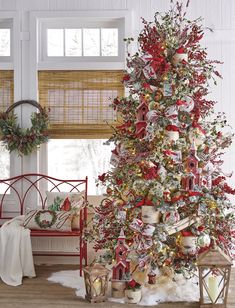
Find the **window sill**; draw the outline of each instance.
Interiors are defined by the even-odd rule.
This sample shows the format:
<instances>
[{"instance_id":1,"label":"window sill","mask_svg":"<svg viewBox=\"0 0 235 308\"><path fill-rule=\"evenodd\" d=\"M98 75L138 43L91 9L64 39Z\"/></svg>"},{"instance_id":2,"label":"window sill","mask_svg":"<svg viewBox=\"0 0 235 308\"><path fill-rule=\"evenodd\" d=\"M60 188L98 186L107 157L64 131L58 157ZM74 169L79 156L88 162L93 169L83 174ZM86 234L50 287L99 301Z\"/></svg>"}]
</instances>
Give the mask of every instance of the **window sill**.
<instances>
[{"instance_id":1,"label":"window sill","mask_svg":"<svg viewBox=\"0 0 235 308\"><path fill-rule=\"evenodd\" d=\"M38 70L91 70L89 69L96 70L107 70L105 69L120 70L125 69L125 65L124 62L63 62L65 63L59 62L39 62L38 65Z\"/></svg>"}]
</instances>

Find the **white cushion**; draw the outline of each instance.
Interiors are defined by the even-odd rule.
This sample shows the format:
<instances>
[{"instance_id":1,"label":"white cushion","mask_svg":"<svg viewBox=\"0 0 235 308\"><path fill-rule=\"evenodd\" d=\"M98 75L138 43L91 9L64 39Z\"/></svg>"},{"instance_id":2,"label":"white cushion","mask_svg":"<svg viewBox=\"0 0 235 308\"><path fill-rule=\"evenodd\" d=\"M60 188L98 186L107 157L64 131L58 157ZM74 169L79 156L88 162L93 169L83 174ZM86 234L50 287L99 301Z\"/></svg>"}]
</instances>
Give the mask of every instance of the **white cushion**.
<instances>
[{"instance_id":1,"label":"white cushion","mask_svg":"<svg viewBox=\"0 0 235 308\"><path fill-rule=\"evenodd\" d=\"M63 232L68 231L72 231L71 226L72 216L70 212L62 211L39 210L32 210L28 212L27 212L24 218L24 222L23 224L25 228L28 228L34 230L60 231Z\"/></svg>"}]
</instances>

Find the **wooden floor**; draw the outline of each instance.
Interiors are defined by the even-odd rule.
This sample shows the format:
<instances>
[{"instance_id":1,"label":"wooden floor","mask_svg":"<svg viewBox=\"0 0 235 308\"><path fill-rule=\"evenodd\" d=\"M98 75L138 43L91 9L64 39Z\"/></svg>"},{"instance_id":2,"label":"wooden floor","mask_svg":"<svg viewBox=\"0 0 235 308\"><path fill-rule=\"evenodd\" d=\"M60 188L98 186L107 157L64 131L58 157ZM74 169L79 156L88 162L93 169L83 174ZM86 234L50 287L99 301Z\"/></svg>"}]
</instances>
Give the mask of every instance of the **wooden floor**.
<instances>
[{"instance_id":1,"label":"wooden floor","mask_svg":"<svg viewBox=\"0 0 235 308\"><path fill-rule=\"evenodd\" d=\"M133 307L136 305L119 304L108 302L97 304L90 304L83 299L75 296L75 290L73 289L64 287L59 284L48 282L47 279L51 273L63 270L71 270L78 269L73 266L64 265L46 266L36 266L37 277L32 279L26 278L21 286L15 287L11 287L6 285L0 280L0 308L71 308L75 307L100 308L118 308ZM194 308L199 307L198 303L163 303L154 307L163 308L184 308L182 307ZM231 281L231 288L229 296L229 301L228 308L235 308L235 268L234 268ZM142 306L136 306L137 308Z\"/></svg>"}]
</instances>

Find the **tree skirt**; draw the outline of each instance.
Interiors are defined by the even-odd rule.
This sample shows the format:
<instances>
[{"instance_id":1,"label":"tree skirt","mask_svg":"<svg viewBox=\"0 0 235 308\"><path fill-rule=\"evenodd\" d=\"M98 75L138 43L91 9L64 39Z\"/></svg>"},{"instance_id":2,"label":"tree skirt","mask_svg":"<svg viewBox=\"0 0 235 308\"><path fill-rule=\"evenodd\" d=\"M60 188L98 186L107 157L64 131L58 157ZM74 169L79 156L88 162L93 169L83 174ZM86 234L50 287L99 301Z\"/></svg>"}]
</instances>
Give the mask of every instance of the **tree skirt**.
<instances>
[{"instance_id":1,"label":"tree skirt","mask_svg":"<svg viewBox=\"0 0 235 308\"><path fill-rule=\"evenodd\" d=\"M199 289L198 282L197 278L187 280L181 275L176 275L173 279L168 277L164 276L159 277L157 283L154 285L145 284L142 289L142 298L138 305L149 305L147 306L155 305L162 302L198 302L199 298ZM69 270L71 271L62 271L54 273L48 278L48 280L55 283L59 283L66 287L77 289L75 290L76 296L80 297L85 298L85 288L84 281L83 277L79 277L79 271ZM124 303L124 299L117 299L111 297L111 282L109 285L109 301Z\"/></svg>"}]
</instances>

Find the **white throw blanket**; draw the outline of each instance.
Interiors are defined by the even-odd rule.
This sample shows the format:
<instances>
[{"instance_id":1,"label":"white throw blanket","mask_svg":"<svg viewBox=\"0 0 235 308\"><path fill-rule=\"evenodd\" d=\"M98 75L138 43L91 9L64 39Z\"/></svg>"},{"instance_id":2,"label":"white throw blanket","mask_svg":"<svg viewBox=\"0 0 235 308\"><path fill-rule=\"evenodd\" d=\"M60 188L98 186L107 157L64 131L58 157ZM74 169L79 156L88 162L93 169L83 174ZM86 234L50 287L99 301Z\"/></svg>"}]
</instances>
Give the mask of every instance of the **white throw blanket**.
<instances>
[{"instance_id":1,"label":"white throw blanket","mask_svg":"<svg viewBox=\"0 0 235 308\"><path fill-rule=\"evenodd\" d=\"M12 286L16 286L22 284L22 280L23 276L34 277L36 276L34 266L32 253L32 249L30 235L30 230L23 227L23 220L24 216L22 215L4 223L0 229L0 278L7 284Z\"/></svg>"}]
</instances>

